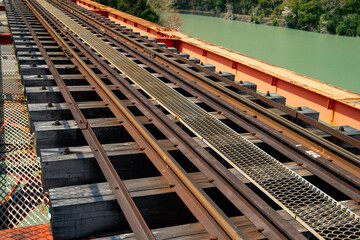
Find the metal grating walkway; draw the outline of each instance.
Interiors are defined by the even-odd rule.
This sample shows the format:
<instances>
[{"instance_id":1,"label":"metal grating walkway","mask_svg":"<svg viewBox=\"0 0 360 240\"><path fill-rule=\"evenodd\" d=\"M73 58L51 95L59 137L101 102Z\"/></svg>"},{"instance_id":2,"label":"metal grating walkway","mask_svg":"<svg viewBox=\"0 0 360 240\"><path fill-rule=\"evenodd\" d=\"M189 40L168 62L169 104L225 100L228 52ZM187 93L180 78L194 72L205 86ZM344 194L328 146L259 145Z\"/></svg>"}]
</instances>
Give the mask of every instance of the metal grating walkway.
<instances>
[{"instance_id":1,"label":"metal grating walkway","mask_svg":"<svg viewBox=\"0 0 360 240\"><path fill-rule=\"evenodd\" d=\"M219 154L249 179L254 184L294 217L311 232L321 239L360 239L360 218L355 214L288 168L218 120L155 77L109 45L84 28L58 9L44 0L36 0L61 22L136 84L149 95L157 101L167 110L177 117L180 121L206 142Z\"/></svg>"},{"instance_id":2,"label":"metal grating walkway","mask_svg":"<svg viewBox=\"0 0 360 240\"><path fill-rule=\"evenodd\" d=\"M42 188L41 177L40 159L36 156L34 146L34 137L29 128L28 112L21 80L19 73L17 59L12 45L0 45L0 229L8 229L41 224L49 222L48 204L48 199Z\"/></svg>"}]
</instances>

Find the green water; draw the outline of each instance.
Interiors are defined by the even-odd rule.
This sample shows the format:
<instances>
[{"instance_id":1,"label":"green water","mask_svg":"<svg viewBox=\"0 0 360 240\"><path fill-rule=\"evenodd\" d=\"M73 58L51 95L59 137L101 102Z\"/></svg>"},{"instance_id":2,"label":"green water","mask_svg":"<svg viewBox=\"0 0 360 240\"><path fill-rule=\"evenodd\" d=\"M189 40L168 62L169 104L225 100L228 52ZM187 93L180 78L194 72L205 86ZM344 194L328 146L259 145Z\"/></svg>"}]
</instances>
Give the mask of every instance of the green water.
<instances>
[{"instance_id":1,"label":"green water","mask_svg":"<svg viewBox=\"0 0 360 240\"><path fill-rule=\"evenodd\" d=\"M329 35L303 31L286 28L252 24L238 21L232 21L214 17L184 14L180 14L183 24L181 31L188 34L228 48L275 65L283 67L291 70L349 90L360 94L360 38Z\"/></svg>"}]
</instances>

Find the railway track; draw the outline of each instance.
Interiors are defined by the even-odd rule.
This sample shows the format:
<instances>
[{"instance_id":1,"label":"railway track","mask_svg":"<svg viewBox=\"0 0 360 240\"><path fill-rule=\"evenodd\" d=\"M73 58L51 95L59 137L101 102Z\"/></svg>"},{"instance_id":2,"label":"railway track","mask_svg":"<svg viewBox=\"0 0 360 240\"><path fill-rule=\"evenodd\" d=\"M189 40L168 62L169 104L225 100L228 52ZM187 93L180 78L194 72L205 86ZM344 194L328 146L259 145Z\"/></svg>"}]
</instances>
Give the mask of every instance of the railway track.
<instances>
[{"instance_id":1,"label":"railway track","mask_svg":"<svg viewBox=\"0 0 360 240\"><path fill-rule=\"evenodd\" d=\"M71 11L78 10L78 14L80 14L95 26L99 27L114 34L117 38L112 40L121 39L126 42L121 42L126 50L134 53L136 55L142 55L141 52L145 52L162 63L167 67L145 58L139 59L156 71L160 73L168 72L164 75L175 84L187 84L187 86L182 87L188 92L199 97L199 93L209 91L214 94L211 99L220 104L214 107L219 109L228 108L231 112L235 109L237 117L241 117L253 125L258 125L258 129L247 127L246 131L259 133L264 123L271 126L270 130L265 128L264 130L270 132L270 137L273 141L275 135L281 141L288 142L291 148L295 148L302 152L312 156L320 155L323 158L313 159L322 167L331 168L331 165L336 164L359 177L359 158L355 155L359 153L360 141L344 134L345 129L340 127L341 131L328 127L301 113L302 107L292 109L280 103L271 100L264 96L253 91L255 86L246 83L238 84L215 73L211 70L204 68L200 65L193 62L159 46L108 21L98 15L85 10L69 2L66 6L72 6ZM304 129L277 115L279 113L291 120L309 128L310 129ZM324 133L334 143L325 140L312 132L319 133L324 136ZM252 101L254 101L268 108L273 106L277 107L267 110ZM260 120L259 122L248 117L253 116ZM239 92L248 94L248 96L244 96L237 94ZM189 78L178 76L180 72ZM130 45L141 51L139 52L128 46ZM92 18L96 18L103 23L92 20ZM345 151L341 147L345 147L351 152ZM176 71L168 71L168 67ZM241 109L248 114L242 114L244 113L238 109ZM193 88L197 89L197 92L192 91ZM340 148L333 143L340 144ZM234 121L231 117L227 116L230 120ZM257 134L261 137L267 139L260 134ZM245 97L250 97L251 101ZM289 138L293 140L289 142Z\"/></svg>"},{"instance_id":2,"label":"railway track","mask_svg":"<svg viewBox=\"0 0 360 240\"><path fill-rule=\"evenodd\" d=\"M15 0L11 2L14 15L11 25L24 79L33 127L37 137L37 148L42 158L44 187L49 189L52 213L52 227L55 238L73 238L112 232L133 232L138 239L160 238L154 233L175 232L185 227L181 224L193 224L189 229L201 228L192 238L233 239L258 238L281 239L301 239L305 238L334 239L343 236L355 239L359 236L359 217L339 201L345 200L356 209L356 202L359 198L359 180L356 169L358 157L282 118L280 122L285 122L281 129L299 129L301 138L291 139L290 134L278 133L278 125L264 125L270 122L269 111L226 89L222 85L178 65L166 66L178 59L167 50L162 50L151 42L98 17L90 18L95 15L67 2L37 0L24 2ZM185 62L191 66L234 87L232 83L195 64ZM359 142L335 131L335 137L356 147ZM322 156L307 147L311 143L325 152ZM285 216L297 220L303 227L289 223ZM89 229L87 225L99 218L104 219ZM123 43L138 41L142 48ZM337 165L355 169L352 174ZM318 125L300 114L299 119ZM267 104L277 106L277 104L257 96ZM153 56L161 56L160 63L152 60ZM337 160L335 165L327 160L329 156ZM251 92L240 85L238 91ZM246 227L236 225L239 218ZM120 208L113 206L114 196ZM310 177L304 179L304 169ZM245 105L254 106L243 111ZM82 215L82 211L90 211L88 215ZM254 119L254 109L261 109L256 114ZM281 119L274 115L272 121ZM118 31L109 30L107 25ZM99 184L106 180L107 184Z\"/></svg>"},{"instance_id":3,"label":"railway track","mask_svg":"<svg viewBox=\"0 0 360 240\"><path fill-rule=\"evenodd\" d=\"M244 105L238 105L241 109L245 108L249 113L255 115L268 123L279 131L290 129L291 134L287 135L299 141L303 141L306 146L304 139L301 139L299 135L304 135L316 142L320 149L319 154L327 157L325 158L333 157L332 161L336 160L335 156L328 152L337 152L341 155L347 155L347 162L354 163L353 167L358 165L359 159L346 152L341 149L337 151L334 145L296 126L296 124L291 124L270 111L266 111L253 102L245 99L240 95L235 93L245 93L254 98L256 102L263 106L272 106L284 112L275 111L278 113L287 114L286 118L290 117L291 121L303 124L308 127L311 126L334 137L333 142L344 142L354 147L353 153L357 154L360 146L360 141L344 134L345 129L343 128L336 130L320 123L316 120L303 114L300 107L292 109L282 104L267 98L269 94L262 95L255 92L256 86L245 83L235 83L225 77L229 75L220 72L216 74L212 68L207 68L202 64L196 64L194 60L189 60L185 53L186 58L180 56L174 53L174 47L171 51L158 46L158 45L133 33L127 29L105 19L99 15L88 11L71 2L64 2L62 3L85 18L95 26L102 28L104 31L112 34L126 43L125 47L132 46L156 59L161 63L175 70L177 72L169 72L170 74L181 73L194 81L200 80L198 84L219 96L232 103L242 103L248 105L246 108ZM266 117L281 122L281 126L277 126ZM181 79L186 83L187 78ZM311 128L310 131L319 132ZM218 81L223 84L217 84ZM286 135L286 131L282 132ZM311 146L315 142L311 142Z\"/></svg>"}]
</instances>

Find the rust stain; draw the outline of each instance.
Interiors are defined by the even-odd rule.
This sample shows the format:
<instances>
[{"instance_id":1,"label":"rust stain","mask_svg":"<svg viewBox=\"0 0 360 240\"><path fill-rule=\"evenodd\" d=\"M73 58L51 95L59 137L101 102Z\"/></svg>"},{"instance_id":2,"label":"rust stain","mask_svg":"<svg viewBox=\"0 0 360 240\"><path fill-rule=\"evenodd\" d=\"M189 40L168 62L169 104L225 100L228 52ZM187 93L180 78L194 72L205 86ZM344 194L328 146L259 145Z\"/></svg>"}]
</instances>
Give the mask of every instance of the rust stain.
<instances>
[{"instance_id":1,"label":"rust stain","mask_svg":"<svg viewBox=\"0 0 360 240\"><path fill-rule=\"evenodd\" d=\"M44 225L40 225L25 227L17 228L5 230L1 230L0 233L0 240L21 240L25 239L30 240L51 240L53 239L50 227L50 224L42 224Z\"/></svg>"}]
</instances>

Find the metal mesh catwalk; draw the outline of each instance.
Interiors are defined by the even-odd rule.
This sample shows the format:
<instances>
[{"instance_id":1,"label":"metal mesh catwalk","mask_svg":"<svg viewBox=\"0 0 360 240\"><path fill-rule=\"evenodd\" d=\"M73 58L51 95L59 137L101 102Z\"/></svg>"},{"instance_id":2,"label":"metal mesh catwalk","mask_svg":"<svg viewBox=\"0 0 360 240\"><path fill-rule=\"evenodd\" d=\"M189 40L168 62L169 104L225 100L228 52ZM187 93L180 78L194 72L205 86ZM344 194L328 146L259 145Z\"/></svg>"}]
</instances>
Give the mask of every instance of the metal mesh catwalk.
<instances>
[{"instance_id":1,"label":"metal mesh catwalk","mask_svg":"<svg viewBox=\"0 0 360 240\"><path fill-rule=\"evenodd\" d=\"M29 128L28 112L27 108L22 84L18 69L18 65L14 50L12 45L0 45L0 229L7 229L25 226L35 225L49 222L48 215L48 199L42 188L41 177L40 160L36 155L34 149L34 137Z\"/></svg>"},{"instance_id":2,"label":"metal mesh catwalk","mask_svg":"<svg viewBox=\"0 0 360 240\"><path fill-rule=\"evenodd\" d=\"M162 105L167 110L177 117L180 121L206 142L219 154L248 178L254 184L275 201L318 237L328 239L341 238L358 239L360 235L360 224L359 217L326 194L253 144L193 103L142 68L118 51L84 28L58 9L44 0L36 0L68 28L95 50L148 94Z\"/></svg>"}]
</instances>

